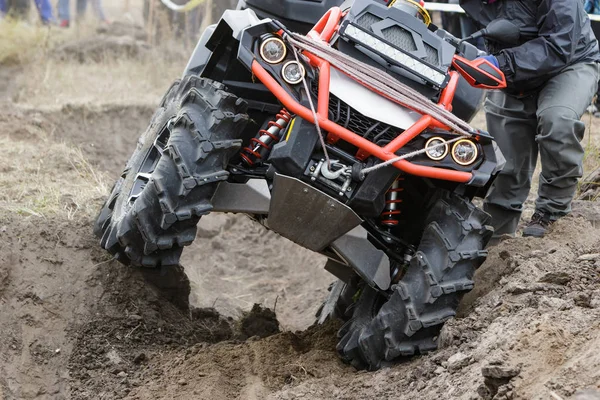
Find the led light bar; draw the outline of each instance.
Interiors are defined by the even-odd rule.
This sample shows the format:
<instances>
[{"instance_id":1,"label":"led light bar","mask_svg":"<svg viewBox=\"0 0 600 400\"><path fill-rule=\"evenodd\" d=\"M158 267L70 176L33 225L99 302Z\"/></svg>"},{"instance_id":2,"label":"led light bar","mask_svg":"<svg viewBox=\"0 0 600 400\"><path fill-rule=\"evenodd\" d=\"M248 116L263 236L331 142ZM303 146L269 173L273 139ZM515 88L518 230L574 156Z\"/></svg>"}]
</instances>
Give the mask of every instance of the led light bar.
<instances>
[{"instance_id":1,"label":"led light bar","mask_svg":"<svg viewBox=\"0 0 600 400\"><path fill-rule=\"evenodd\" d=\"M366 47L375 52L392 60L400 66L438 86L442 87L446 80L447 75L431 67L388 44L379 38L349 23L344 31L344 35L354 40L361 45Z\"/></svg>"}]
</instances>

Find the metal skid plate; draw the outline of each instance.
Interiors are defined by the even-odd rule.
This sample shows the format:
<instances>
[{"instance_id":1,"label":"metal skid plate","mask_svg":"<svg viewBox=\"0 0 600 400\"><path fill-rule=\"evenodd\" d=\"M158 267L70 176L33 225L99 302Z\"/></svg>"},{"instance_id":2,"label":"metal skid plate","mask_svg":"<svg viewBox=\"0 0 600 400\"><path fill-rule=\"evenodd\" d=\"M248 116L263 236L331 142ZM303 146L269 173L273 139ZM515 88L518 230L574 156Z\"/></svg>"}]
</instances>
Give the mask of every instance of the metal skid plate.
<instances>
[{"instance_id":1,"label":"metal skid plate","mask_svg":"<svg viewBox=\"0 0 600 400\"><path fill-rule=\"evenodd\" d=\"M376 285L379 289L386 290L389 288L391 282L390 273L390 262L388 257L383 251L376 248L368 239L368 233L362 226L357 226L351 231L341 237L332 243L331 247L346 263L368 283L372 286Z\"/></svg>"},{"instance_id":2,"label":"metal skid plate","mask_svg":"<svg viewBox=\"0 0 600 400\"><path fill-rule=\"evenodd\" d=\"M267 214L269 211L270 197L270 193L267 182L262 179L251 179L246 183L232 183L224 181L219 184L211 201L213 206L212 212L225 212L255 214Z\"/></svg>"},{"instance_id":3,"label":"metal skid plate","mask_svg":"<svg viewBox=\"0 0 600 400\"><path fill-rule=\"evenodd\" d=\"M298 179L282 175L275 174L269 213L267 224L270 229L300 245L314 251L320 251L337 239L357 226L362 222L361 218L350 208L337 200L305 183Z\"/></svg>"}]
</instances>

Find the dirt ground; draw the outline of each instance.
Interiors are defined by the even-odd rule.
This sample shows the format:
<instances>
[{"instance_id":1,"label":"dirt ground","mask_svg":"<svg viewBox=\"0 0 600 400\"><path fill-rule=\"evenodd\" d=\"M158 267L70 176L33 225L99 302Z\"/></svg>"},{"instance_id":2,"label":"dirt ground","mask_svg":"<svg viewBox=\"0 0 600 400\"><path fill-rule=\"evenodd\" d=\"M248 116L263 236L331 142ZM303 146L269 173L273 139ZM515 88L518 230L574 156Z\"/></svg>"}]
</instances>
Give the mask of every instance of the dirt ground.
<instances>
[{"instance_id":1,"label":"dirt ground","mask_svg":"<svg viewBox=\"0 0 600 400\"><path fill-rule=\"evenodd\" d=\"M171 60L158 61L157 53L132 29L119 44L109 32L94 35L94 49L105 49L90 54L88 32L44 41L47 50L41 55L9 60L0 65L0 280L0 400L25 399L394 399L600 399L600 201L577 201L572 215L558 222L545 240L513 238L490 250L489 260L477 272L475 289L463 300L459 317L447 323L440 338L441 349L378 372L359 372L340 362L335 351L337 323L310 327L332 277L322 269L324 259L268 231L242 216L212 214L201 220L196 241L183 253L182 270L152 271L126 268L110 259L90 232L93 220L116 175L117 177L162 94L185 65L184 50L170 48ZM598 123L591 119L586 171L597 166ZM119 11L119 3L108 2L108 10ZM124 15L125 26L140 17Z\"/></svg>"}]
</instances>

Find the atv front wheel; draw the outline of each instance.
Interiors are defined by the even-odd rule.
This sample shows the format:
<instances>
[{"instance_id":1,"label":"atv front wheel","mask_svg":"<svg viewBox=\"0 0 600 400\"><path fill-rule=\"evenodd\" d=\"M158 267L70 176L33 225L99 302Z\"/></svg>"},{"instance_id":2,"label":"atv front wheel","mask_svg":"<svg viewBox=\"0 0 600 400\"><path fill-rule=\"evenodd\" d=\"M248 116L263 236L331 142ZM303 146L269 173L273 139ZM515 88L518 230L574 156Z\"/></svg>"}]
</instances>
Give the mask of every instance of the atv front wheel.
<instances>
[{"instance_id":1,"label":"atv front wheel","mask_svg":"<svg viewBox=\"0 0 600 400\"><path fill-rule=\"evenodd\" d=\"M177 265L183 248L195 239L196 226L201 216L211 211L212 207L210 201L219 182L228 179L229 173L225 170L229 159L241 146L240 135L248 119L246 112L247 105L243 100L225 91L225 85L195 76L187 76L180 82L174 84L164 98L149 127L140 140L121 177L116 183L97 220L94 231L101 240L101 245L123 263L138 266L152 267Z\"/></svg>"},{"instance_id":2,"label":"atv front wheel","mask_svg":"<svg viewBox=\"0 0 600 400\"><path fill-rule=\"evenodd\" d=\"M474 272L486 258L487 253L484 249L492 234L492 228L487 225L491 217L476 207L468 200L455 194L444 191L431 208L425 223L425 229L416 253L401 280L386 294L364 285L360 291L357 301L350 306L351 317L339 331L340 340L337 348L343 360L350 363L358 369L378 369L385 363L401 356L411 356L417 353L425 353L437 349L437 337L445 321L455 316L459 302L464 294L472 289Z\"/></svg>"}]
</instances>

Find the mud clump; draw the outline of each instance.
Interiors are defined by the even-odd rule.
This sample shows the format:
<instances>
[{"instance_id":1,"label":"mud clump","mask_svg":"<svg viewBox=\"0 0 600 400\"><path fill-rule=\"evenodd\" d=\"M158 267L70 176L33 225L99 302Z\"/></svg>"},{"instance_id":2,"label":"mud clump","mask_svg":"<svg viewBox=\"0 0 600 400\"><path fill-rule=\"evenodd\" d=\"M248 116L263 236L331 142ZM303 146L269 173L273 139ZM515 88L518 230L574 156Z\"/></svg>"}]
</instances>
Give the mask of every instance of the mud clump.
<instances>
[{"instance_id":1,"label":"mud clump","mask_svg":"<svg viewBox=\"0 0 600 400\"><path fill-rule=\"evenodd\" d=\"M74 342L74 347L68 364L75 398L97 398L98 393L107 398L118 398L126 396L143 368L158 352L189 348L199 343L204 345L230 339L232 335L232 321L224 318L213 309L192 309L186 301L189 294L189 283L182 268L171 268L164 271L141 270L128 268L113 261L100 267L91 279L105 289L101 302L91 307L93 311L70 329Z\"/></svg>"},{"instance_id":2,"label":"mud clump","mask_svg":"<svg viewBox=\"0 0 600 400\"><path fill-rule=\"evenodd\" d=\"M520 367L509 367L501 365L491 364L482 368L482 375L484 378L484 384L478 388L478 393L482 399L491 400L495 398L499 400L501 398L505 400L511 400L514 396L513 391L515 386L509 383L512 379L519 375L520 371Z\"/></svg>"},{"instance_id":3,"label":"mud clump","mask_svg":"<svg viewBox=\"0 0 600 400\"><path fill-rule=\"evenodd\" d=\"M245 340L252 337L266 338L275 334L280 333L279 323L276 316L275 312L267 308L263 308L258 304L254 304L250 312L244 314L240 321L240 331L239 340Z\"/></svg>"}]
</instances>

